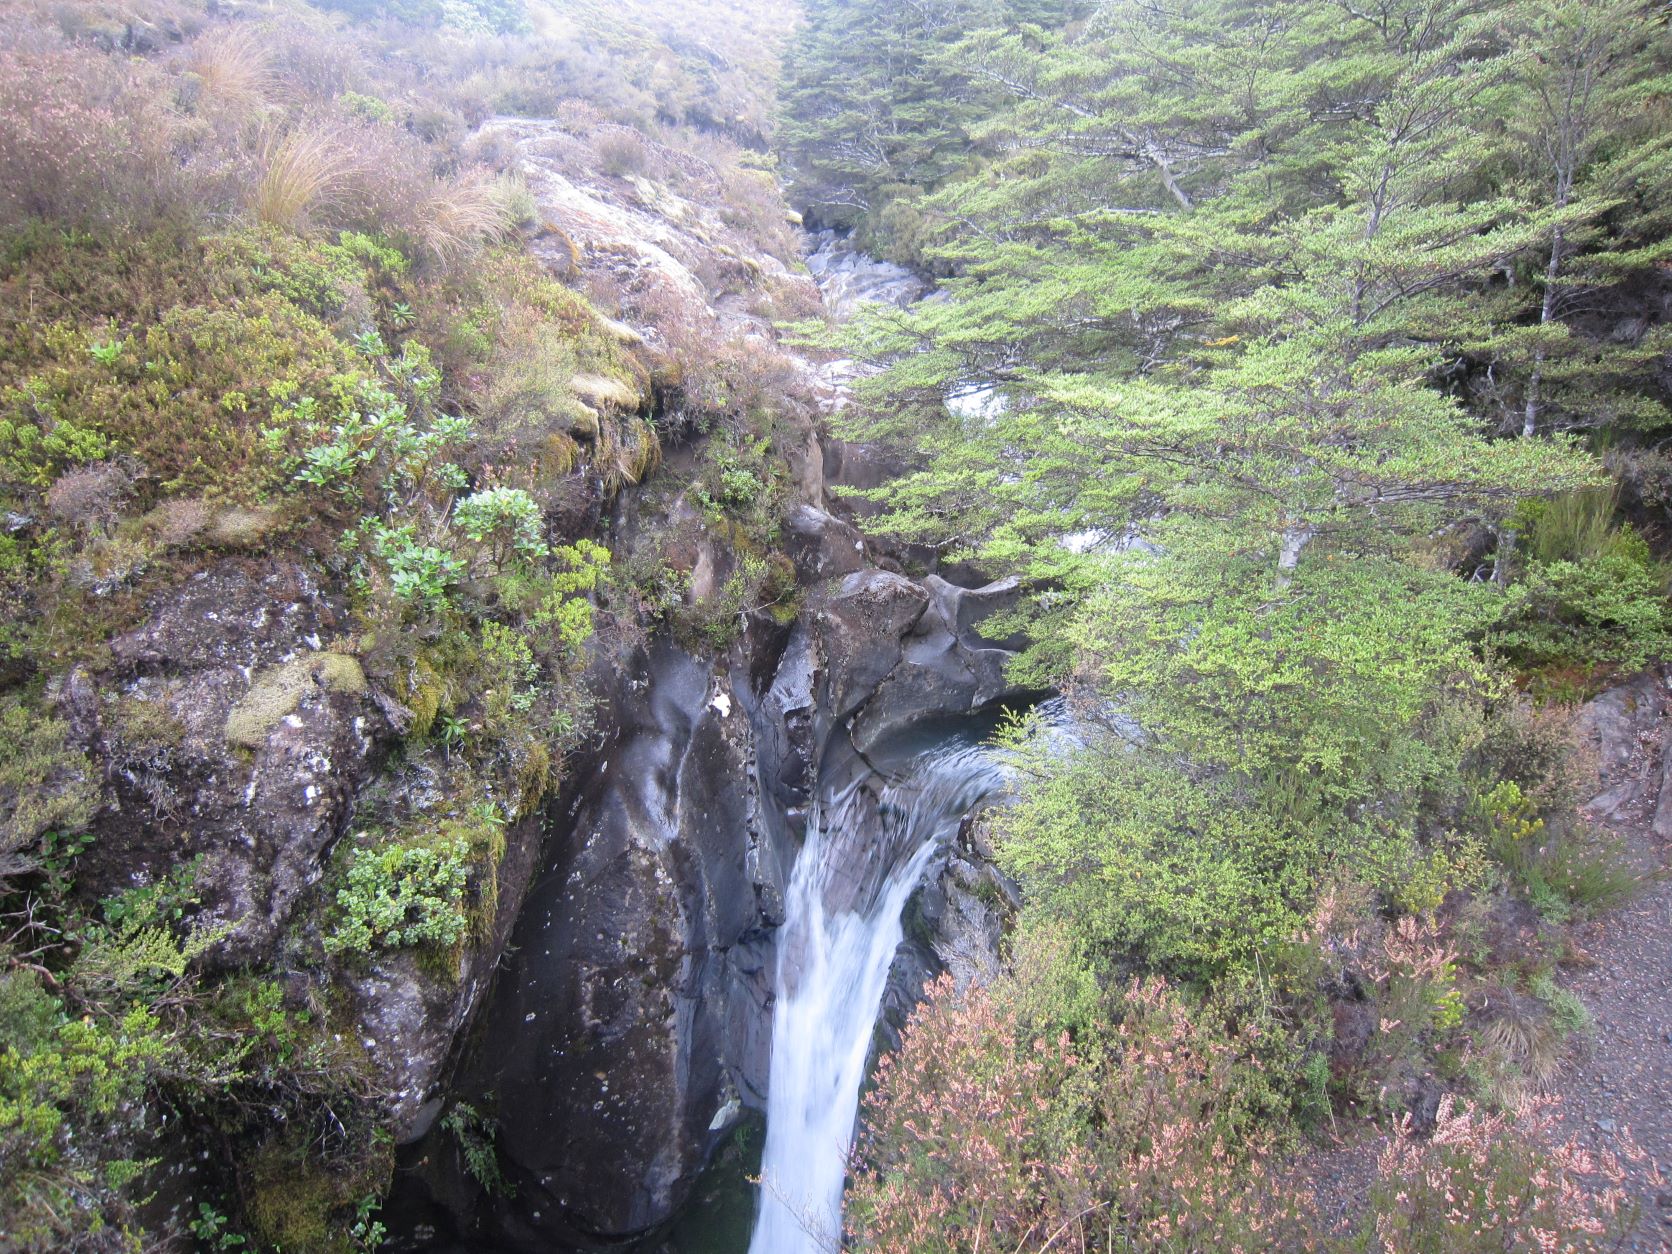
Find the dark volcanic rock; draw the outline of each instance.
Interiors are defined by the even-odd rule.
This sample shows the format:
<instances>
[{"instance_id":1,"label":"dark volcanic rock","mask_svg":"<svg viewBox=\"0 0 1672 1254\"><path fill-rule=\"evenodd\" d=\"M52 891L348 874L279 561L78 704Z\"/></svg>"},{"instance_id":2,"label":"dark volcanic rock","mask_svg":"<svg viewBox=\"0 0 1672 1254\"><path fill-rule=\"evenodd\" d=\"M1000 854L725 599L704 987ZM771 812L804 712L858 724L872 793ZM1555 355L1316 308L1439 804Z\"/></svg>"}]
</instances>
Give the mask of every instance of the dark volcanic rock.
<instances>
[{"instance_id":1,"label":"dark volcanic rock","mask_svg":"<svg viewBox=\"0 0 1672 1254\"><path fill-rule=\"evenodd\" d=\"M921 583L878 570L855 570L816 587L786 640L747 637L721 669L663 643L635 656L627 672L601 663L597 678L608 709L605 741L575 766L555 812L543 870L530 896L461 1088L498 1118L500 1158L517 1191L512 1199L474 1199L444 1143L430 1140L411 1157L428 1183L426 1207L444 1204L468 1238L519 1252L602 1248L651 1233L677 1213L715 1149L744 1109L765 1103L777 928L783 917L784 890L816 788L829 791L873 771L865 753L920 720L966 714L1011 693L1001 673L1006 652L975 634L977 624L1016 595L1011 583L967 591L932 577ZM967 859L921 898L923 944L906 947L892 994L898 1019L928 977L950 964L963 978L981 978L982 949L995 945L1004 893L980 861ZM804 574L841 568L851 545L845 525L809 510L799 517Z\"/></svg>"},{"instance_id":2,"label":"dark volcanic rock","mask_svg":"<svg viewBox=\"0 0 1672 1254\"><path fill-rule=\"evenodd\" d=\"M748 716L726 681L714 681L707 666L669 646L659 646L639 662L615 695L613 731L606 745L576 771L577 786L565 800L544 873L529 896L501 996L494 1001L472 1083L495 1094L502 1129L500 1147L518 1196L494 1218L500 1237L518 1248L550 1248L632 1235L662 1222L684 1198L711 1149L736 1116L738 1088L763 1083L766 1039L752 1026L763 1018L770 949L751 936L764 919L760 897L776 865L749 847L755 809Z\"/></svg>"},{"instance_id":3,"label":"dark volcanic rock","mask_svg":"<svg viewBox=\"0 0 1672 1254\"><path fill-rule=\"evenodd\" d=\"M73 677L62 696L73 725L109 765L110 798L80 877L80 890L100 896L164 876L189 856L203 856L199 886L208 914L231 928L218 953L222 961L244 961L265 952L280 934L300 894L319 876L322 857L341 832L387 728L354 658L326 650L343 613L302 566L285 562L255 572L235 561L205 571L156 599L147 623L112 643L117 695L95 712L82 685Z\"/></svg>"}]
</instances>

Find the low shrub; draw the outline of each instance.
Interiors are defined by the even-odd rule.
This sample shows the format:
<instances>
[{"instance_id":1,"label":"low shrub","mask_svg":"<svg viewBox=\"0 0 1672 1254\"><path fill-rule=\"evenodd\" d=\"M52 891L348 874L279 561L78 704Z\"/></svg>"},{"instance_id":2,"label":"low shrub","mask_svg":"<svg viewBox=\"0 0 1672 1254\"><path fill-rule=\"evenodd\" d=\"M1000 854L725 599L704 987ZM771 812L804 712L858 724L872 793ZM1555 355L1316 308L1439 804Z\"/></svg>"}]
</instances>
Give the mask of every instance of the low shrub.
<instances>
[{"instance_id":1,"label":"low shrub","mask_svg":"<svg viewBox=\"0 0 1672 1254\"><path fill-rule=\"evenodd\" d=\"M470 847L463 838L442 839L431 845L366 847L363 833L349 858L344 886L336 892L337 925L325 942L328 953L364 952L374 948L398 948L431 945L446 949L459 944L468 933L467 895Z\"/></svg>"},{"instance_id":2,"label":"low shrub","mask_svg":"<svg viewBox=\"0 0 1672 1254\"><path fill-rule=\"evenodd\" d=\"M192 214L192 199L174 146L180 134L154 70L142 63L128 63L85 48L44 51L10 48L0 53L0 227L16 228L34 217L81 228L118 229L144 227L170 214Z\"/></svg>"},{"instance_id":3,"label":"low shrub","mask_svg":"<svg viewBox=\"0 0 1672 1254\"><path fill-rule=\"evenodd\" d=\"M74 833L91 821L99 796L98 774L86 755L67 744L68 725L32 708L16 695L0 696L0 888L7 877L26 871L34 864L29 850L50 831Z\"/></svg>"},{"instance_id":4,"label":"low shrub","mask_svg":"<svg viewBox=\"0 0 1672 1254\"><path fill-rule=\"evenodd\" d=\"M1443 1097L1431 1134L1418 1135L1407 1117L1380 1156L1362 1243L1387 1254L1491 1254L1560 1250L1574 1253L1615 1249L1630 1217L1620 1158L1610 1150L1594 1154L1571 1139L1556 1143L1548 1108L1528 1103L1513 1114L1484 1114Z\"/></svg>"},{"instance_id":5,"label":"low shrub","mask_svg":"<svg viewBox=\"0 0 1672 1254\"><path fill-rule=\"evenodd\" d=\"M1639 669L1651 658L1664 655L1672 645L1662 575L1639 540L1589 560L1534 563L1509 592L1500 622L1491 632L1490 640L1517 664L1529 668L1571 663L1631 671Z\"/></svg>"},{"instance_id":6,"label":"low shrub","mask_svg":"<svg viewBox=\"0 0 1672 1254\"><path fill-rule=\"evenodd\" d=\"M907 1025L899 1051L879 1062L876 1090L866 1099L862 1147L846 1203L856 1249L902 1254L978 1251L1218 1250L1303 1248L1307 1198L1260 1187L1258 1145L1228 1146L1214 1130L1214 1108L1225 1077L1227 1045L1195 1024L1175 996L1160 982L1135 982L1105 1008L1115 1022L1100 1038L1027 1013L1041 1002L1038 989L1015 989L1008 982L956 996L950 976L941 979Z\"/></svg>"}]
</instances>

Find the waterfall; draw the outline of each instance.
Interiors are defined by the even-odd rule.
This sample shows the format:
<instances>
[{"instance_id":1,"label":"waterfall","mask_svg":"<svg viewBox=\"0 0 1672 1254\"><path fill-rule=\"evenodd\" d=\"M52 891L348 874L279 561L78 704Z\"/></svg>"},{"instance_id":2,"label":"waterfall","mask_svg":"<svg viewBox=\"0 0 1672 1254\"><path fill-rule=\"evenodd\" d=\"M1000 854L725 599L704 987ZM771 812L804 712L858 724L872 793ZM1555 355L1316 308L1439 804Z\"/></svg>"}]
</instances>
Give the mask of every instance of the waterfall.
<instances>
[{"instance_id":1,"label":"waterfall","mask_svg":"<svg viewBox=\"0 0 1672 1254\"><path fill-rule=\"evenodd\" d=\"M793 868L779 947L760 1207L749 1254L835 1254L841 1244L841 1199L866 1061L890 966L903 934L902 910L940 848L954 835L962 818L1003 782L991 754L979 747L956 745L920 755L896 781L867 775L822 800L809 819L808 836Z\"/></svg>"}]
</instances>

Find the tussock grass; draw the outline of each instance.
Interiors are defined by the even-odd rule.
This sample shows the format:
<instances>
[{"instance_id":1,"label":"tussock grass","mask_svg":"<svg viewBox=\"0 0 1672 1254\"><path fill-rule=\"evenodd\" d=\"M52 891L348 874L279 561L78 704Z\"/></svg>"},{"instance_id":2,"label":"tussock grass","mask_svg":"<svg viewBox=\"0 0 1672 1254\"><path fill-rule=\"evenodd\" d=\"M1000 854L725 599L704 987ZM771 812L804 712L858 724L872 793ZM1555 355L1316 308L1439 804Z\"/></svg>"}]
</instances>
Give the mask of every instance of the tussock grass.
<instances>
[{"instance_id":1,"label":"tussock grass","mask_svg":"<svg viewBox=\"0 0 1672 1254\"><path fill-rule=\"evenodd\" d=\"M1554 1078L1561 1057L1563 1035L1552 1022L1544 1006L1534 998L1509 992L1500 999L1493 1017L1481 1031L1480 1042L1485 1049L1508 1065L1495 1068L1499 1100L1513 1100L1520 1081L1541 1089Z\"/></svg>"},{"instance_id":2,"label":"tussock grass","mask_svg":"<svg viewBox=\"0 0 1672 1254\"><path fill-rule=\"evenodd\" d=\"M238 118L256 117L274 97L278 84L271 56L255 30L247 25L218 31L199 40L193 45L189 67L200 81L204 95Z\"/></svg>"},{"instance_id":3,"label":"tussock grass","mask_svg":"<svg viewBox=\"0 0 1672 1254\"><path fill-rule=\"evenodd\" d=\"M304 224L310 214L339 203L349 178L356 172L357 163L334 129L324 126L306 126L269 134L262 143L259 164L260 176L254 187L252 209L259 222L292 229Z\"/></svg>"},{"instance_id":4,"label":"tussock grass","mask_svg":"<svg viewBox=\"0 0 1672 1254\"><path fill-rule=\"evenodd\" d=\"M484 177L468 176L438 185L419 207L417 218L418 241L426 252L445 264L467 254L480 245L502 237L513 227L513 210L504 184Z\"/></svg>"},{"instance_id":5,"label":"tussock grass","mask_svg":"<svg viewBox=\"0 0 1672 1254\"><path fill-rule=\"evenodd\" d=\"M1613 536L1612 522L1617 508L1619 491L1617 484L1605 488L1580 490L1557 495L1541 506L1527 549L1532 557L1543 562L1593 560L1609 550Z\"/></svg>"}]
</instances>

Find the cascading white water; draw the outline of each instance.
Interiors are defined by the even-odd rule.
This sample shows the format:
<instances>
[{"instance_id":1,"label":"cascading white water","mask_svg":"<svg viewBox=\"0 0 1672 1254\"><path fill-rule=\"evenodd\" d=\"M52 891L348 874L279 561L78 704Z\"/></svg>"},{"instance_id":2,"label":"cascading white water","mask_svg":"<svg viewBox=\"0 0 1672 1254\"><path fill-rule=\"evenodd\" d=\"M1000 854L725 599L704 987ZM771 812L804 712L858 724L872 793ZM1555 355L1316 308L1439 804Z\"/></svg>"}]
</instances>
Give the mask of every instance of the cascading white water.
<instances>
[{"instance_id":1,"label":"cascading white water","mask_svg":"<svg viewBox=\"0 0 1672 1254\"><path fill-rule=\"evenodd\" d=\"M1003 781L991 754L979 747L961 746L924 754L899 781L884 785L875 805L863 790L876 785L875 777L862 778L821 804L809 819L807 838L793 869L779 947L760 1206L749 1254L833 1254L841 1248L841 1198L865 1065L891 962L903 935L902 910L940 847L955 833L962 818Z\"/></svg>"}]
</instances>

